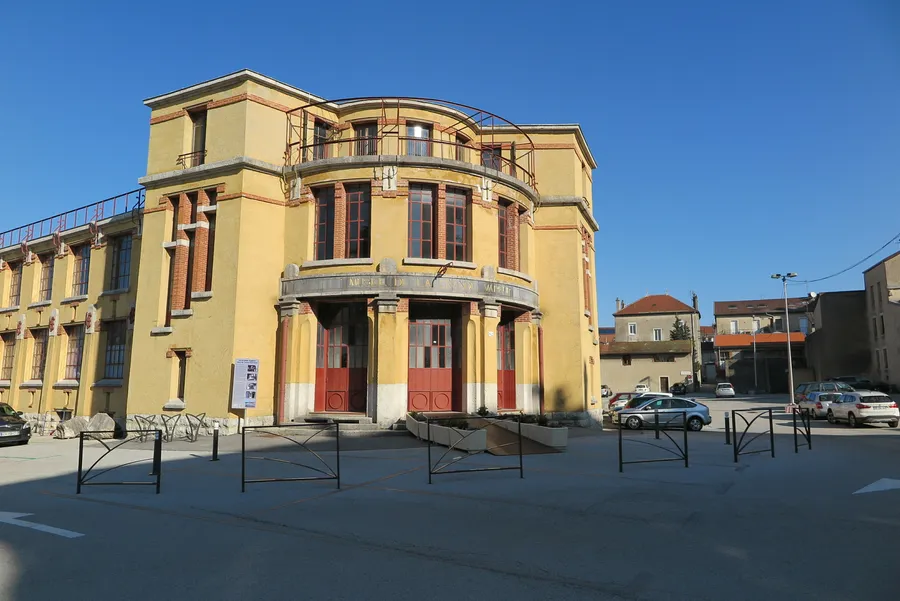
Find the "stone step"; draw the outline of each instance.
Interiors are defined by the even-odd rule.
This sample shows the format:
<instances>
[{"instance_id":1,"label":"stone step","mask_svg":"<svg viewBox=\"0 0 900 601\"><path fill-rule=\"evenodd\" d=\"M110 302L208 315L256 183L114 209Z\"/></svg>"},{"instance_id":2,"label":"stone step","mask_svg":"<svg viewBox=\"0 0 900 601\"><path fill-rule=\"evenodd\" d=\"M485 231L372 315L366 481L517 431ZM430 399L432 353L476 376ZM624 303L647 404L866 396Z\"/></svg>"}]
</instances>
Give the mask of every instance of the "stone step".
<instances>
[{"instance_id":1,"label":"stone step","mask_svg":"<svg viewBox=\"0 0 900 601\"><path fill-rule=\"evenodd\" d=\"M316 412L310 414L303 418L298 418L292 421L299 423L318 423L332 421L340 422L342 425L347 424L372 424L372 418L362 413L348 413Z\"/></svg>"}]
</instances>

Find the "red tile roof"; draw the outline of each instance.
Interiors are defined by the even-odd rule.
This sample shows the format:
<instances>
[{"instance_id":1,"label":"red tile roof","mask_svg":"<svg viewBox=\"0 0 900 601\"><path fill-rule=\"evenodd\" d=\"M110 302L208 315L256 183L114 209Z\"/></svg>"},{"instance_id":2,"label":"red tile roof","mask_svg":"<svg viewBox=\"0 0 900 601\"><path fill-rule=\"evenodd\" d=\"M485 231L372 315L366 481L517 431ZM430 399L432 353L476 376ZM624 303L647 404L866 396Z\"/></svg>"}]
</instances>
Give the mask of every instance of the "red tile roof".
<instances>
[{"instance_id":1,"label":"red tile roof","mask_svg":"<svg viewBox=\"0 0 900 601\"><path fill-rule=\"evenodd\" d=\"M669 295L648 295L626 306L612 315L616 316L623 316L647 314L688 313L699 313L694 308Z\"/></svg>"},{"instance_id":2,"label":"red tile roof","mask_svg":"<svg viewBox=\"0 0 900 601\"><path fill-rule=\"evenodd\" d=\"M712 337L716 335L716 326L712 325L708 326L704 326L700 325L700 334L703 336L707 336Z\"/></svg>"},{"instance_id":3,"label":"red tile roof","mask_svg":"<svg viewBox=\"0 0 900 601\"><path fill-rule=\"evenodd\" d=\"M727 315L757 315L765 313L775 313L784 311L784 298L777 298L775 299L762 299L727 301L716 301L714 304L714 315L717 317ZM790 309L796 309L805 308L808 298L799 297L797 298L788 298L788 304Z\"/></svg>"},{"instance_id":4,"label":"red tile roof","mask_svg":"<svg viewBox=\"0 0 900 601\"><path fill-rule=\"evenodd\" d=\"M752 347L754 338L752 334L718 334L715 338L715 347L720 348ZM757 346L772 344L780 344L784 345L786 341L786 336L784 332L778 332L774 333L757 333L756 338ZM791 332L790 336L792 343L801 343L805 341L805 335L801 332Z\"/></svg>"}]
</instances>

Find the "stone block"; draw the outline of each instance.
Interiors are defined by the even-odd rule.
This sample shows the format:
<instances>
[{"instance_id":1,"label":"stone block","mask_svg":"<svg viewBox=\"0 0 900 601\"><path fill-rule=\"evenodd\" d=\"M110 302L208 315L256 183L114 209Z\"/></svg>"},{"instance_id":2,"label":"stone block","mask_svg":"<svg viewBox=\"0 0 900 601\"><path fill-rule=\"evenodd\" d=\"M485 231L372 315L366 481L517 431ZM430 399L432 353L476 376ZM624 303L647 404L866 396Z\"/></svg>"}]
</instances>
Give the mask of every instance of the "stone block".
<instances>
[{"instance_id":1,"label":"stone block","mask_svg":"<svg viewBox=\"0 0 900 601\"><path fill-rule=\"evenodd\" d=\"M77 438L82 431L91 429L88 426L89 422L88 418L82 416L78 416L60 423L56 427L54 437L58 439L64 439Z\"/></svg>"},{"instance_id":2,"label":"stone block","mask_svg":"<svg viewBox=\"0 0 900 601\"><path fill-rule=\"evenodd\" d=\"M94 437L104 439L114 437L114 432L116 429L116 422L107 413L98 413L91 418L87 425L87 431L104 431L104 434L96 435Z\"/></svg>"}]
</instances>

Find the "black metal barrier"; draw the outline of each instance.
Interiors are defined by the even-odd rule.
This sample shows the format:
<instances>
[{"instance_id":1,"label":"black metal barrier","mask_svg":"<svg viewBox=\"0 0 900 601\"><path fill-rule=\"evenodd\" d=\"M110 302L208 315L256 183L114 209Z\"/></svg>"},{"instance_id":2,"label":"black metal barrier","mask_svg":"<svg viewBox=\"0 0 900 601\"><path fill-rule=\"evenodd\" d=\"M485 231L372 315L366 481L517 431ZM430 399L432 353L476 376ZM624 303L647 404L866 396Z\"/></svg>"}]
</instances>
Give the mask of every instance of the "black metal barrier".
<instances>
[{"instance_id":1,"label":"black metal barrier","mask_svg":"<svg viewBox=\"0 0 900 601\"><path fill-rule=\"evenodd\" d=\"M504 419L480 417L433 417L425 416L428 442L428 483L432 485L432 476L437 475L459 473L500 471L519 470L520 478L524 478L521 423L520 419ZM513 422L517 424L515 432L507 431L515 435L516 440L491 446L485 445L484 449L477 448L472 450L460 449L462 441L469 440L476 433L484 430L492 425L502 428L497 422ZM464 460L485 453L489 453L507 448L512 445L517 445L518 465L502 466L477 467L462 469L447 469ZM448 438L448 448L436 461L432 463L432 448L434 444L433 440L432 423L439 427L443 423L450 423L466 421L466 429L462 430L451 426L443 426L449 428L449 437L459 437L454 441ZM450 452L465 454L444 460Z\"/></svg>"},{"instance_id":2,"label":"black metal barrier","mask_svg":"<svg viewBox=\"0 0 900 601\"><path fill-rule=\"evenodd\" d=\"M676 412L672 413L668 412L665 414L673 416L660 423L659 411L654 411L654 427L655 439L659 440L660 431L675 445L677 452L669 447L642 440L628 438L623 440L623 431L624 427L623 416L619 415L618 434L618 446L619 472L623 473L624 465L648 463L683 461L685 468L689 467L689 451L688 440L687 411ZM629 442L633 442L657 448L672 454L675 457L625 461L623 455L623 443L626 439ZM673 423L678 418L682 419L683 439L683 446L679 445L668 433L665 427Z\"/></svg>"},{"instance_id":3,"label":"black metal barrier","mask_svg":"<svg viewBox=\"0 0 900 601\"><path fill-rule=\"evenodd\" d=\"M108 444L99 435L115 435L117 431L82 431L79 436L79 447L77 481L76 494L80 494L83 486L108 486L115 485L140 486L144 485L155 486L156 494L160 494L161 482L161 466L162 430L130 430L124 439L116 439L114 444ZM151 433L153 437L153 444L152 467L149 476L155 476L155 480L146 481L92 482L95 478L116 469L145 461L145 459L139 459L120 465L114 466L92 473L94 469L101 460L111 453L124 445L134 441L143 442ZM102 444L106 450L85 472L83 468L84 442L86 437L96 440Z\"/></svg>"},{"instance_id":4,"label":"black metal barrier","mask_svg":"<svg viewBox=\"0 0 900 601\"><path fill-rule=\"evenodd\" d=\"M811 415L810 411L814 411L814 408L807 411L801 411L798 406L792 406L792 415L794 442L795 454L798 453L801 446L805 446L810 450L812 449L811 438ZM804 442L800 443L798 437L798 432L802 435ZM797 423L797 415L800 414L800 424Z\"/></svg>"},{"instance_id":5,"label":"black metal barrier","mask_svg":"<svg viewBox=\"0 0 900 601\"><path fill-rule=\"evenodd\" d=\"M734 462L738 463L739 456L766 452L771 452L771 457L775 457L774 433L773 424L773 412L772 408L750 408L752 409L733 410L734 439L733 452ZM768 430L757 434L745 442L744 439L753 423L763 415L768 415L768 419L769 425ZM750 451L744 450L754 441L767 433L769 434L770 444L768 448L759 449ZM738 417L744 422L743 431L738 436ZM742 414L756 412L758 412L750 421Z\"/></svg>"},{"instance_id":6,"label":"black metal barrier","mask_svg":"<svg viewBox=\"0 0 900 601\"><path fill-rule=\"evenodd\" d=\"M316 423L292 424L277 426L244 426L241 433L241 493L245 492L247 483L291 482L327 480L336 480L337 488L341 488L340 473L340 424L336 421ZM259 432L268 436L278 437L295 444L308 452L321 463L321 467L265 456L248 456L246 448L247 432ZM317 476L292 477L284 478L268 478L246 479L246 459L283 463L301 467L323 475ZM336 458L334 469L314 450L309 445L310 441L323 432L334 429L335 435L335 449ZM314 433L301 442L274 430L295 430L300 431L314 429Z\"/></svg>"}]
</instances>

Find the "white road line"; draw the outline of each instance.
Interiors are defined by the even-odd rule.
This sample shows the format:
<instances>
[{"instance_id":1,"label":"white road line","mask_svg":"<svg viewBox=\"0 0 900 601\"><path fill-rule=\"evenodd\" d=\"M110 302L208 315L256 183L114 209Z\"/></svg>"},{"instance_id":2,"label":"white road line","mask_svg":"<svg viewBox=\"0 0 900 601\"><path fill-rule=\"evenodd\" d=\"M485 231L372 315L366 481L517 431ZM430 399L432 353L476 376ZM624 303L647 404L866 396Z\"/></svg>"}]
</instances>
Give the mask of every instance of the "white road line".
<instances>
[{"instance_id":1,"label":"white road line","mask_svg":"<svg viewBox=\"0 0 900 601\"><path fill-rule=\"evenodd\" d=\"M68 530L53 527L19 519L34 514L24 513L0 512L0 523L3 523L31 529L50 534L67 538L76 538L84 536L84 534Z\"/></svg>"},{"instance_id":2,"label":"white road line","mask_svg":"<svg viewBox=\"0 0 900 601\"><path fill-rule=\"evenodd\" d=\"M854 494L862 494L876 492L881 492L896 489L900 489L900 480L887 478L883 478L853 493Z\"/></svg>"}]
</instances>

